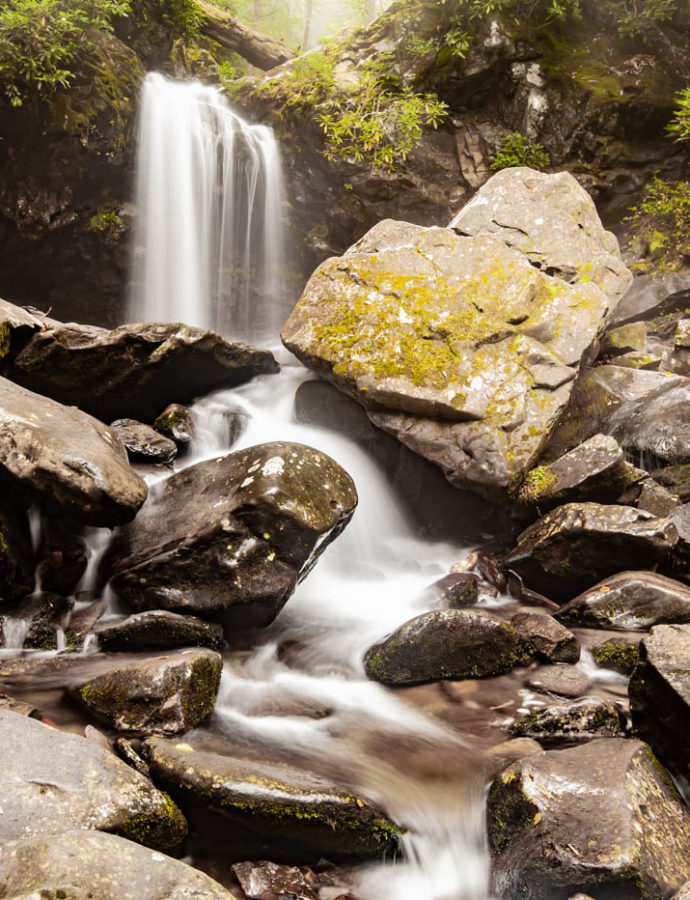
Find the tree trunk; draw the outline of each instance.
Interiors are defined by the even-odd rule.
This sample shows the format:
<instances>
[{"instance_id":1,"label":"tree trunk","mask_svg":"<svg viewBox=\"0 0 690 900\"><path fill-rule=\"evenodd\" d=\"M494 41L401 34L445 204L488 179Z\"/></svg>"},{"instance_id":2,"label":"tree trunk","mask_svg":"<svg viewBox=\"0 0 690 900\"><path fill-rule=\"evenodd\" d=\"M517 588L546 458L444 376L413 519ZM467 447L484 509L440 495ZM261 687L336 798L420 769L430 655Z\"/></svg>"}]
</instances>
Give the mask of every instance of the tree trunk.
<instances>
[{"instance_id":1,"label":"tree trunk","mask_svg":"<svg viewBox=\"0 0 690 900\"><path fill-rule=\"evenodd\" d=\"M232 15L202 0L197 0L196 4L201 16L200 29L203 34L220 44L236 52L253 65L263 70L268 70L292 58L293 54L283 43L244 25Z\"/></svg>"},{"instance_id":2,"label":"tree trunk","mask_svg":"<svg viewBox=\"0 0 690 900\"><path fill-rule=\"evenodd\" d=\"M302 52L309 50L311 25L313 8L313 0L305 0L305 25L302 46Z\"/></svg>"}]
</instances>

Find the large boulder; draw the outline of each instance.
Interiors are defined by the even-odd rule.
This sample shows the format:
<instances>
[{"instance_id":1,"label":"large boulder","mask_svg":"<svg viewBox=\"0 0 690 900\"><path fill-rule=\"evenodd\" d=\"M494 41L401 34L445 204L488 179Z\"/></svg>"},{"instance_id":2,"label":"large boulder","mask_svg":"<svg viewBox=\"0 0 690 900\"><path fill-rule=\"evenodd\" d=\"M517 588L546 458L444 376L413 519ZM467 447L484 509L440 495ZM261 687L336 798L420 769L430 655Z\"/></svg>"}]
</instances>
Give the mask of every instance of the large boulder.
<instances>
[{"instance_id":1,"label":"large boulder","mask_svg":"<svg viewBox=\"0 0 690 900\"><path fill-rule=\"evenodd\" d=\"M347 525L357 503L355 487L347 473L327 455L303 445L277 442L264 444L191 466L168 479L131 526L124 528L112 545L113 587L120 596L137 609L165 609L182 613L214 614L237 626L264 626L272 622L301 577L305 575L323 548Z\"/></svg>"},{"instance_id":2,"label":"large boulder","mask_svg":"<svg viewBox=\"0 0 690 900\"><path fill-rule=\"evenodd\" d=\"M231 342L214 333L178 323L146 323L121 326L111 331L91 326L65 325L37 333L16 357L10 376L22 385L68 405L73 405L107 422L122 418L151 421L171 402L186 402L211 390L238 385L259 374L275 372L278 367L271 353L244 344Z\"/></svg>"},{"instance_id":3,"label":"large boulder","mask_svg":"<svg viewBox=\"0 0 690 900\"><path fill-rule=\"evenodd\" d=\"M567 403L581 359L604 326L611 302L592 281L572 285L537 270L523 254L489 235L462 238L449 229L429 228L389 220L379 223L341 257L325 261L314 274L281 332L284 343L301 361L359 400L368 410L372 421L421 455L438 464L452 483L491 496L502 496L534 462Z\"/></svg>"},{"instance_id":4,"label":"large boulder","mask_svg":"<svg viewBox=\"0 0 690 900\"><path fill-rule=\"evenodd\" d=\"M654 468L669 464L681 464L690 462L690 382L686 378L679 384L669 377L668 383L660 386L655 390L639 399L623 403L612 416L609 427L610 432L633 459L642 461L646 468Z\"/></svg>"},{"instance_id":5,"label":"large boulder","mask_svg":"<svg viewBox=\"0 0 690 900\"><path fill-rule=\"evenodd\" d=\"M494 893L507 900L565 900L579 891L591 892L593 896L665 900L690 877L690 816L668 777L644 742L604 737L576 747L531 755L505 769L492 783L488 800L488 826L490 846L494 854L492 879Z\"/></svg>"},{"instance_id":6,"label":"large boulder","mask_svg":"<svg viewBox=\"0 0 690 900\"><path fill-rule=\"evenodd\" d=\"M519 665L528 663L534 654L531 644L521 637L516 628L488 612L481 610L444 609L424 613L408 621L367 651L364 662L366 674L372 679L390 685L409 685L445 679L464 679L504 674Z\"/></svg>"},{"instance_id":7,"label":"large boulder","mask_svg":"<svg viewBox=\"0 0 690 900\"><path fill-rule=\"evenodd\" d=\"M626 631L645 631L657 624L690 622L690 588L679 582L653 572L639 571L629 571L616 574L595 585L566 604L557 614L558 619L569 624Z\"/></svg>"},{"instance_id":8,"label":"large boulder","mask_svg":"<svg viewBox=\"0 0 690 900\"><path fill-rule=\"evenodd\" d=\"M557 508L525 530L518 538L516 546L504 559L504 567L517 573L529 587L562 604L607 576L634 566L648 568L667 559L678 538L677 530L669 519L659 519L646 512L628 507L603 505L595 503L570 503Z\"/></svg>"},{"instance_id":9,"label":"large boulder","mask_svg":"<svg viewBox=\"0 0 690 900\"><path fill-rule=\"evenodd\" d=\"M74 695L89 713L120 731L171 734L187 731L200 723L213 711L220 682L223 664L221 655L211 650L188 650L179 654L154 658L121 666L96 676L76 688Z\"/></svg>"},{"instance_id":10,"label":"large boulder","mask_svg":"<svg viewBox=\"0 0 690 900\"><path fill-rule=\"evenodd\" d=\"M121 621L110 621L97 625L94 630L100 646L109 650L173 649L182 647L205 646L213 650L221 650L224 642L222 627L190 615L184 616L162 610L150 610L129 616Z\"/></svg>"},{"instance_id":11,"label":"large boulder","mask_svg":"<svg viewBox=\"0 0 690 900\"><path fill-rule=\"evenodd\" d=\"M652 746L654 750L666 763L679 767L686 775L690 766L690 653L690 624L656 626L640 642L640 661L630 681L629 692L633 726L638 734Z\"/></svg>"},{"instance_id":12,"label":"large boulder","mask_svg":"<svg viewBox=\"0 0 690 900\"><path fill-rule=\"evenodd\" d=\"M47 834L60 834L71 829L91 829L116 833L156 849L167 849L176 846L186 834L186 821L177 807L145 778L97 744L76 735L62 732L22 715L0 708L0 729L2 749L0 843Z\"/></svg>"},{"instance_id":13,"label":"large boulder","mask_svg":"<svg viewBox=\"0 0 690 900\"><path fill-rule=\"evenodd\" d=\"M632 284L633 278L622 259L617 239L604 229L592 199L572 175L567 172L548 174L524 167L510 167L497 172L453 219L448 227L463 235L491 234L524 253L533 265L570 283L594 282L610 297L613 309Z\"/></svg>"},{"instance_id":14,"label":"large boulder","mask_svg":"<svg viewBox=\"0 0 690 900\"><path fill-rule=\"evenodd\" d=\"M307 846L314 857L380 856L397 850L400 831L367 800L312 773L282 764L227 756L195 749L187 744L180 746L164 740L152 738L144 742L153 777L182 800L194 801L247 827L258 830L274 841L285 840Z\"/></svg>"},{"instance_id":15,"label":"large boulder","mask_svg":"<svg viewBox=\"0 0 690 900\"><path fill-rule=\"evenodd\" d=\"M31 337L31 335L42 327L42 323L39 319L23 308L14 305L0 298L0 361Z\"/></svg>"},{"instance_id":16,"label":"large boulder","mask_svg":"<svg viewBox=\"0 0 690 900\"><path fill-rule=\"evenodd\" d=\"M64 898L71 900L191 900L235 900L238 897L200 871L182 862L114 835L76 830L67 830L59 834L24 838L4 848L0 859L0 882L5 896L21 900Z\"/></svg>"},{"instance_id":17,"label":"large boulder","mask_svg":"<svg viewBox=\"0 0 690 900\"><path fill-rule=\"evenodd\" d=\"M0 471L12 477L44 503L50 512L71 517L82 523L101 526L113 526L131 520L144 502L147 492L146 485L129 465L126 452L121 444L103 424L85 413L25 389L4 378L0 378Z\"/></svg>"}]
</instances>

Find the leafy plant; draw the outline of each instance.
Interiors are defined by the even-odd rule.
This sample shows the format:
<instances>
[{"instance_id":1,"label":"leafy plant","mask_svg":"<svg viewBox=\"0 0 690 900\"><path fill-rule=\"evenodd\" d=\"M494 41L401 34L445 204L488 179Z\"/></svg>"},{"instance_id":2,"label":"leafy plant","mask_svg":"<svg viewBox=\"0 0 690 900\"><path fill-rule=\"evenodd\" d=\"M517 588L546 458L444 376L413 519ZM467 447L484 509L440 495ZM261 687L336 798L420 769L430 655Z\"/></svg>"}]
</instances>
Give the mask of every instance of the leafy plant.
<instances>
[{"instance_id":1,"label":"leafy plant","mask_svg":"<svg viewBox=\"0 0 690 900\"><path fill-rule=\"evenodd\" d=\"M0 11L0 88L15 107L22 104L30 88L48 92L60 87L67 87L74 77L71 65L87 43L89 29L112 31L112 18L130 13L130 0L6 0Z\"/></svg>"},{"instance_id":2,"label":"leafy plant","mask_svg":"<svg viewBox=\"0 0 690 900\"><path fill-rule=\"evenodd\" d=\"M631 234L646 244L651 258L644 260L636 265L637 270L646 271L653 265L660 269L670 270L680 267L690 256L690 180L664 180L657 175L646 187L640 204L630 210L630 215L623 221L630 226Z\"/></svg>"},{"instance_id":3,"label":"leafy plant","mask_svg":"<svg viewBox=\"0 0 690 900\"><path fill-rule=\"evenodd\" d=\"M193 0L162 0L161 9L161 17L174 33L183 37L192 38L198 36L201 20L201 11Z\"/></svg>"},{"instance_id":4,"label":"leafy plant","mask_svg":"<svg viewBox=\"0 0 690 900\"><path fill-rule=\"evenodd\" d=\"M498 151L489 158L490 169L494 171L517 166L525 166L538 170L546 168L550 162L548 151L539 143L530 144L521 132L514 132L507 135Z\"/></svg>"},{"instance_id":5,"label":"leafy plant","mask_svg":"<svg viewBox=\"0 0 690 900\"><path fill-rule=\"evenodd\" d=\"M681 142L690 141L690 87L679 92L676 96L677 108L670 122L665 128L676 141Z\"/></svg>"}]
</instances>

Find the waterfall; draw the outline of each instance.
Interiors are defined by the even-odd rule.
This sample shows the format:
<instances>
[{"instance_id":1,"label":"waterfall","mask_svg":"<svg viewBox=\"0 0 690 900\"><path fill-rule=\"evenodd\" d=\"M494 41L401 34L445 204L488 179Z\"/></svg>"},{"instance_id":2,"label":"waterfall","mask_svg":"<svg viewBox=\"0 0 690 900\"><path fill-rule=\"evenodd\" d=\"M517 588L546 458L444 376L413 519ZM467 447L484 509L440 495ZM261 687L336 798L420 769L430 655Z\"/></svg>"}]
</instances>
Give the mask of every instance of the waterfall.
<instances>
[{"instance_id":1,"label":"waterfall","mask_svg":"<svg viewBox=\"0 0 690 900\"><path fill-rule=\"evenodd\" d=\"M219 332L233 339L260 341L276 336L286 316L285 259L282 219L284 203L281 168L277 144L270 127L248 124L233 112L219 89L193 81L173 81L152 72L144 80L140 107L136 170L136 200L138 213L134 236L133 273L128 313L129 321L178 321Z\"/></svg>"}]
</instances>

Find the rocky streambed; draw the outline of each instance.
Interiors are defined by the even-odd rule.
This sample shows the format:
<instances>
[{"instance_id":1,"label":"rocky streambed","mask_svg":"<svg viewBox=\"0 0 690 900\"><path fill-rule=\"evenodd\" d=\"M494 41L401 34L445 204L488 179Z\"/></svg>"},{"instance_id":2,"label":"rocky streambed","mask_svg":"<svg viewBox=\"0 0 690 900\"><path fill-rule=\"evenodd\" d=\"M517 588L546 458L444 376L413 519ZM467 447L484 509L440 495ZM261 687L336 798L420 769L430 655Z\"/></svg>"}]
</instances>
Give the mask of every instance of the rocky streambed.
<instances>
[{"instance_id":1,"label":"rocky streambed","mask_svg":"<svg viewBox=\"0 0 690 900\"><path fill-rule=\"evenodd\" d=\"M690 811L686 807L690 689L690 447L687 434L689 288L633 280L587 195L571 177L509 168L489 181L446 228L385 221L315 272L282 332L287 353L255 348L182 324L125 325L111 331L61 322L0 302L0 564L2 792L0 798L0 890L5 898L300 898L318 900L542 898L670 898L690 889Z\"/></svg>"}]
</instances>

